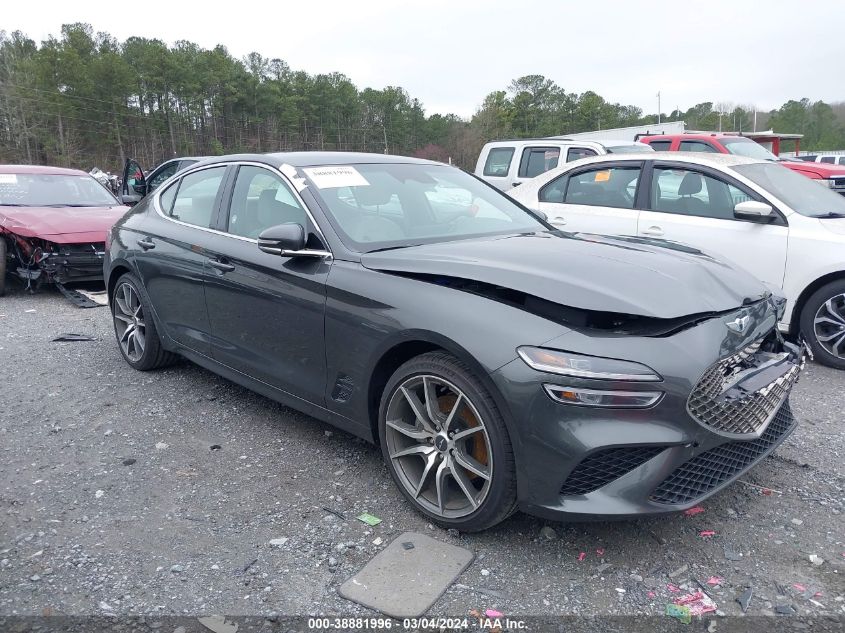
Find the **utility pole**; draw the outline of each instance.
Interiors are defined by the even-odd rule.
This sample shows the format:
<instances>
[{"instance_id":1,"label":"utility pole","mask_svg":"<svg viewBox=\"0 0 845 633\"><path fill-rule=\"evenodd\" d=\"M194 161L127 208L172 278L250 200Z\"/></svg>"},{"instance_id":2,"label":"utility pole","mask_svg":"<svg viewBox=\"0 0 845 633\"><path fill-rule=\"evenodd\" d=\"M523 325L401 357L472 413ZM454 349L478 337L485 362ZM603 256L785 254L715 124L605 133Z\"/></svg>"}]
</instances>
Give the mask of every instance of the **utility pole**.
<instances>
[{"instance_id":1,"label":"utility pole","mask_svg":"<svg viewBox=\"0 0 845 633\"><path fill-rule=\"evenodd\" d=\"M658 101L658 122L657 120L658 126L661 122L661 94L659 90L656 96L657 96Z\"/></svg>"}]
</instances>

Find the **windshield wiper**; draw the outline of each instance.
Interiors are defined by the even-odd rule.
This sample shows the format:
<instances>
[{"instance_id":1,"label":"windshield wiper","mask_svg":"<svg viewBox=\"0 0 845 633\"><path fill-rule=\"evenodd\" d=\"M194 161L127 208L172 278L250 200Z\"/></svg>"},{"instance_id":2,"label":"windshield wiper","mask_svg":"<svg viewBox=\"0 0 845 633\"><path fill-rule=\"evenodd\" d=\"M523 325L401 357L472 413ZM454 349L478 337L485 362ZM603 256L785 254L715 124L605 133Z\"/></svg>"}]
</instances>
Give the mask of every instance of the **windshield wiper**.
<instances>
[{"instance_id":1,"label":"windshield wiper","mask_svg":"<svg viewBox=\"0 0 845 633\"><path fill-rule=\"evenodd\" d=\"M403 245L398 245L380 248L367 251L367 253L374 253L387 251L418 246L420 246L423 244L401 244Z\"/></svg>"},{"instance_id":2,"label":"windshield wiper","mask_svg":"<svg viewBox=\"0 0 845 633\"><path fill-rule=\"evenodd\" d=\"M813 217L823 219L832 219L845 218L845 214L836 212L829 212L824 214L820 215L813 216Z\"/></svg>"},{"instance_id":3,"label":"windshield wiper","mask_svg":"<svg viewBox=\"0 0 845 633\"><path fill-rule=\"evenodd\" d=\"M29 207L34 205L23 204L19 203L4 203L0 202L0 206L17 207Z\"/></svg>"},{"instance_id":4,"label":"windshield wiper","mask_svg":"<svg viewBox=\"0 0 845 633\"><path fill-rule=\"evenodd\" d=\"M90 204L68 203L58 203L52 204L43 205L44 207L55 208L69 207L76 208L86 207L103 206L114 206L113 204L95 205Z\"/></svg>"}]
</instances>

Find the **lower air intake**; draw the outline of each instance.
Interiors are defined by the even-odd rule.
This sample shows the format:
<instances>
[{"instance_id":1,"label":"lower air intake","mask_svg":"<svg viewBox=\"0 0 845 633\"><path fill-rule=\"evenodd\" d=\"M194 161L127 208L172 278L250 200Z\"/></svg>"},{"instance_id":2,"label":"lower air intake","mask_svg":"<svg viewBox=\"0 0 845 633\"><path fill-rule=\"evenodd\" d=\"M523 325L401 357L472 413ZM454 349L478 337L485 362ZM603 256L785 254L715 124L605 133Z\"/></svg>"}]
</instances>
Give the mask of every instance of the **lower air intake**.
<instances>
[{"instance_id":1,"label":"lower air intake","mask_svg":"<svg viewBox=\"0 0 845 633\"><path fill-rule=\"evenodd\" d=\"M593 491L624 475L640 466L660 453L666 447L660 446L649 446L645 447L626 447L606 449L592 454L579 463L572 471L562 487L560 493L565 496L582 495Z\"/></svg>"}]
</instances>

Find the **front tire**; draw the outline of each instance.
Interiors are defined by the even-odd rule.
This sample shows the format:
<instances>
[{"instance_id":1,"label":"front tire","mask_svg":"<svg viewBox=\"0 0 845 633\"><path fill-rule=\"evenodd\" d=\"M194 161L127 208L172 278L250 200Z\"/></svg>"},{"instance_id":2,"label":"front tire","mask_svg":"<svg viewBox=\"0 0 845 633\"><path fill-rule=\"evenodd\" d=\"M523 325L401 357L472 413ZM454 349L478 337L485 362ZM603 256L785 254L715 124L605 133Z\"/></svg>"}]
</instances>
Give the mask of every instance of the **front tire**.
<instances>
[{"instance_id":1,"label":"front tire","mask_svg":"<svg viewBox=\"0 0 845 633\"><path fill-rule=\"evenodd\" d=\"M503 418L489 392L468 366L449 354L433 352L411 359L396 370L383 392L379 413L379 435L384 458L396 484L415 509L440 526L465 531L480 531L499 523L516 510L516 481L513 450Z\"/></svg>"},{"instance_id":2,"label":"front tire","mask_svg":"<svg viewBox=\"0 0 845 633\"><path fill-rule=\"evenodd\" d=\"M825 285L812 294L805 303L801 311L800 322L801 334L810 347L816 360L825 365L840 369L845 369L845 280L837 280Z\"/></svg>"},{"instance_id":3,"label":"front tire","mask_svg":"<svg viewBox=\"0 0 845 633\"><path fill-rule=\"evenodd\" d=\"M119 348L126 362L135 369L145 371L165 366L173 362L175 356L163 348L152 317L149 298L138 279L130 273L126 273L117 280L111 299L111 307L115 332Z\"/></svg>"}]
</instances>

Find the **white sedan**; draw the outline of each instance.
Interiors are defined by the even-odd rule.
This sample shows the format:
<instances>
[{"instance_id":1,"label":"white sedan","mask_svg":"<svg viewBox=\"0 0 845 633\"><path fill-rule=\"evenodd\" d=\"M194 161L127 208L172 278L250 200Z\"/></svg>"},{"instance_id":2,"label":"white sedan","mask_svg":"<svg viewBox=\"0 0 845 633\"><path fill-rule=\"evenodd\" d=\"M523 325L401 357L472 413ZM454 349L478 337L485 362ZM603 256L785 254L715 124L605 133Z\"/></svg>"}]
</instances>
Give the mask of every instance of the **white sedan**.
<instances>
[{"instance_id":1,"label":"white sedan","mask_svg":"<svg viewBox=\"0 0 845 633\"><path fill-rule=\"evenodd\" d=\"M804 337L818 361L845 370L845 198L774 162L729 155L675 152L671 154L611 155L583 159L544 173L507 193L527 207L544 212L553 225L567 231L673 240L721 257L747 269L763 281L782 288L788 302L780 329Z\"/></svg>"}]
</instances>

